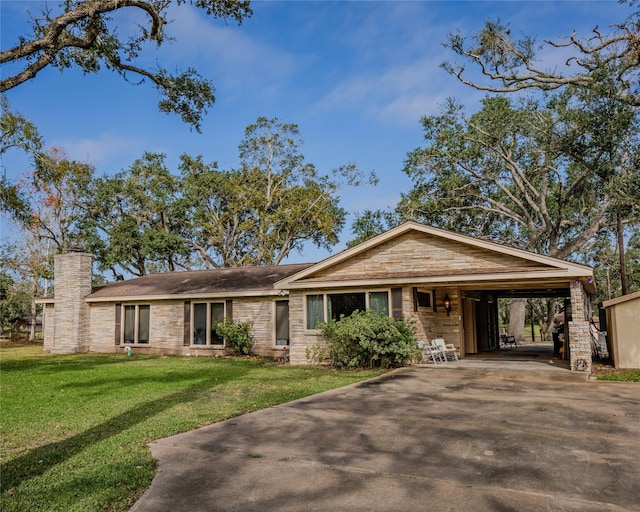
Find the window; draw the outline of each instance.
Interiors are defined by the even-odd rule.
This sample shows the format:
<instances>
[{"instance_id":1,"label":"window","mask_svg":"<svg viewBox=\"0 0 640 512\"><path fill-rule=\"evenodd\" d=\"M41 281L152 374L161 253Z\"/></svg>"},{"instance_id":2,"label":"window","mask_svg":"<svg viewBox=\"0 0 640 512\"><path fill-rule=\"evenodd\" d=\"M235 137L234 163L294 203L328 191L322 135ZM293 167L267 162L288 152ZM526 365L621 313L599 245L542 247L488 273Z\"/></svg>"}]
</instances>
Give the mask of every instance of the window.
<instances>
[{"instance_id":1,"label":"window","mask_svg":"<svg viewBox=\"0 0 640 512\"><path fill-rule=\"evenodd\" d=\"M194 303L192 317L192 343L195 345L213 345L224 346L224 339L218 335L216 325L225 319L225 306L224 302L215 302L213 303Z\"/></svg>"},{"instance_id":2,"label":"window","mask_svg":"<svg viewBox=\"0 0 640 512\"><path fill-rule=\"evenodd\" d=\"M309 331L315 329L318 324L328 319L338 321L342 316L347 317L357 310L360 311L371 310L380 314L390 314L389 301L389 290L383 291L359 292L320 294L314 294L306 295L306 327Z\"/></svg>"},{"instance_id":3,"label":"window","mask_svg":"<svg viewBox=\"0 0 640 512\"><path fill-rule=\"evenodd\" d=\"M324 297L321 293L317 295L307 295L307 329L315 329L318 324L324 322Z\"/></svg>"},{"instance_id":4,"label":"window","mask_svg":"<svg viewBox=\"0 0 640 512\"><path fill-rule=\"evenodd\" d=\"M275 330L276 346L287 346L290 344L289 321L289 301L287 300L275 301Z\"/></svg>"},{"instance_id":5,"label":"window","mask_svg":"<svg viewBox=\"0 0 640 512\"><path fill-rule=\"evenodd\" d=\"M425 308L433 310L435 313L435 305L434 300L435 291L421 288L414 287L413 290L414 312L417 312L421 308Z\"/></svg>"},{"instance_id":6,"label":"window","mask_svg":"<svg viewBox=\"0 0 640 512\"><path fill-rule=\"evenodd\" d=\"M389 314L389 295L387 291L382 292L369 292L369 309L379 314Z\"/></svg>"},{"instance_id":7,"label":"window","mask_svg":"<svg viewBox=\"0 0 640 512\"><path fill-rule=\"evenodd\" d=\"M150 337L150 305L124 305L124 320L123 331L124 343L137 344L148 344Z\"/></svg>"},{"instance_id":8,"label":"window","mask_svg":"<svg viewBox=\"0 0 640 512\"><path fill-rule=\"evenodd\" d=\"M343 317L347 317L357 310L358 311L366 311L365 297L365 293L345 293L343 294L329 294L327 297L328 318L334 321L340 320Z\"/></svg>"}]
</instances>

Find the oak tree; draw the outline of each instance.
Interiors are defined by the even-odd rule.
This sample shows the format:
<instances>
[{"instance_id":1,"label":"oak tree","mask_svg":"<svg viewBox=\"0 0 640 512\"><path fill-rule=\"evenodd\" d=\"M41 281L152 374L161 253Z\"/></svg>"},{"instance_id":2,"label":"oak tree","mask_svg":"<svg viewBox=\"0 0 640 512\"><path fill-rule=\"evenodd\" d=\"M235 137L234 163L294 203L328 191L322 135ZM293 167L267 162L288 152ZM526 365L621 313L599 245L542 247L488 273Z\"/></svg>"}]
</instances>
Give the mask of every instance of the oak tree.
<instances>
[{"instance_id":1,"label":"oak tree","mask_svg":"<svg viewBox=\"0 0 640 512\"><path fill-rule=\"evenodd\" d=\"M141 55L149 52L149 45L161 46L174 40L165 33L168 23L167 16L172 7L182 8L186 5L192 5L214 18L230 19L240 23L252 14L249 0L65 0L55 9L46 4L38 15L31 15L31 33L20 37L16 45L0 51L0 64L13 63L17 69L0 79L0 92L5 92L37 76L39 72L48 67L56 67L62 71L68 68L77 67L86 73L95 73L104 68L115 72L131 83L151 82L162 96L158 107L163 112L179 114L182 120L199 131L202 116L215 100L213 84L191 67L174 75L162 67L152 68L144 63ZM138 17L139 23L116 23L116 14L125 12Z\"/></svg>"}]
</instances>

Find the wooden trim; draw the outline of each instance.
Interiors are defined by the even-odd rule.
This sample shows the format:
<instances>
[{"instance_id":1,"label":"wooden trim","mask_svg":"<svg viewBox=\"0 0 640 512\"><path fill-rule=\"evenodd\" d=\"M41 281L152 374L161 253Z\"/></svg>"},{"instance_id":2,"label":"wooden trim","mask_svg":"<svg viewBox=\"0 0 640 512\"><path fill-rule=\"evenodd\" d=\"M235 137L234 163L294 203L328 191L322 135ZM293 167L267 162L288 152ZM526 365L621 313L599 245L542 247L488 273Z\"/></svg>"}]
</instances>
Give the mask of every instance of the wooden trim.
<instances>
[{"instance_id":1,"label":"wooden trim","mask_svg":"<svg viewBox=\"0 0 640 512\"><path fill-rule=\"evenodd\" d=\"M390 292L391 296L391 310L393 318L403 318L402 303L402 288L392 288Z\"/></svg>"},{"instance_id":2,"label":"wooden trim","mask_svg":"<svg viewBox=\"0 0 640 512\"><path fill-rule=\"evenodd\" d=\"M184 301L184 321L183 346L190 346L191 340L191 301Z\"/></svg>"},{"instance_id":3,"label":"wooden trim","mask_svg":"<svg viewBox=\"0 0 640 512\"><path fill-rule=\"evenodd\" d=\"M229 297L239 298L252 297L267 297L282 296L282 291L274 290L267 291L261 290L247 290L247 291L216 293L202 293L166 295L139 295L135 296L119 295L99 297L93 297L89 296L84 299L87 303L102 302L112 302L116 301L127 302L143 302L163 300L182 300L205 301L220 301ZM55 303L55 298L48 300L51 303ZM285 292L286 296L289 293Z\"/></svg>"},{"instance_id":4,"label":"wooden trim","mask_svg":"<svg viewBox=\"0 0 640 512\"><path fill-rule=\"evenodd\" d=\"M121 344L121 338L122 334L121 329L121 324L122 304L116 302L115 307L115 345L118 346Z\"/></svg>"}]
</instances>

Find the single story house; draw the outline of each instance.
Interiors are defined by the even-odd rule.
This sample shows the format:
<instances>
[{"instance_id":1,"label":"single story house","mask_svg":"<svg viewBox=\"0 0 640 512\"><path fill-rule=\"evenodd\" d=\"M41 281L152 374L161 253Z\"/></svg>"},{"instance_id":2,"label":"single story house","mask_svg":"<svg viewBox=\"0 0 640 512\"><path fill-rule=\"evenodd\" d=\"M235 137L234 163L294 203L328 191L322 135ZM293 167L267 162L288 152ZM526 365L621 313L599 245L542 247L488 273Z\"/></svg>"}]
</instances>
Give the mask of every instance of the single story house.
<instances>
[{"instance_id":1,"label":"single story house","mask_svg":"<svg viewBox=\"0 0 640 512\"><path fill-rule=\"evenodd\" d=\"M42 317L38 316L34 317L30 315L18 317L11 320L11 334L12 338L16 338L28 336L30 332L32 324L35 322L35 333L38 335L42 333Z\"/></svg>"},{"instance_id":2,"label":"single story house","mask_svg":"<svg viewBox=\"0 0 640 512\"><path fill-rule=\"evenodd\" d=\"M406 223L317 263L235 268L153 274L92 289L91 284L92 256L85 253L58 254L55 263L55 297L39 299L45 310L44 349L54 353L69 353L81 351L116 352L126 347L144 353L167 354L214 355L224 352L224 340L216 334L215 324L223 318L253 321L255 341L254 353L275 357L288 345L291 364L310 364L308 350L324 340L316 327L319 322L340 318L357 310L370 309L413 321L420 339L442 338L458 347L461 357L497 347L499 342L497 303L500 297L540 296L563 297L572 307L568 324L569 352L572 369L590 371L591 351L588 319L591 313L588 295L595 291L592 268L412 222Z\"/></svg>"}]
</instances>

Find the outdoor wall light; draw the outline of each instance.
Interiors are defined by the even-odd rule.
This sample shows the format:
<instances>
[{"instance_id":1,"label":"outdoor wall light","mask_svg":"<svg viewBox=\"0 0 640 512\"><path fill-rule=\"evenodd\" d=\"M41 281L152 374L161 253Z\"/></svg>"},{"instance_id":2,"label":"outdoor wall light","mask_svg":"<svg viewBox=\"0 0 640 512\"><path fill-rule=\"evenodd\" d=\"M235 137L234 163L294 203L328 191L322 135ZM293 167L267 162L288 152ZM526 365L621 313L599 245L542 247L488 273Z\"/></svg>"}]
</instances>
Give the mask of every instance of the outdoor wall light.
<instances>
[{"instance_id":1,"label":"outdoor wall light","mask_svg":"<svg viewBox=\"0 0 640 512\"><path fill-rule=\"evenodd\" d=\"M446 293L443 301L444 307L447 313L447 316L449 316L452 308L451 307L451 301L447 293Z\"/></svg>"}]
</instances>

